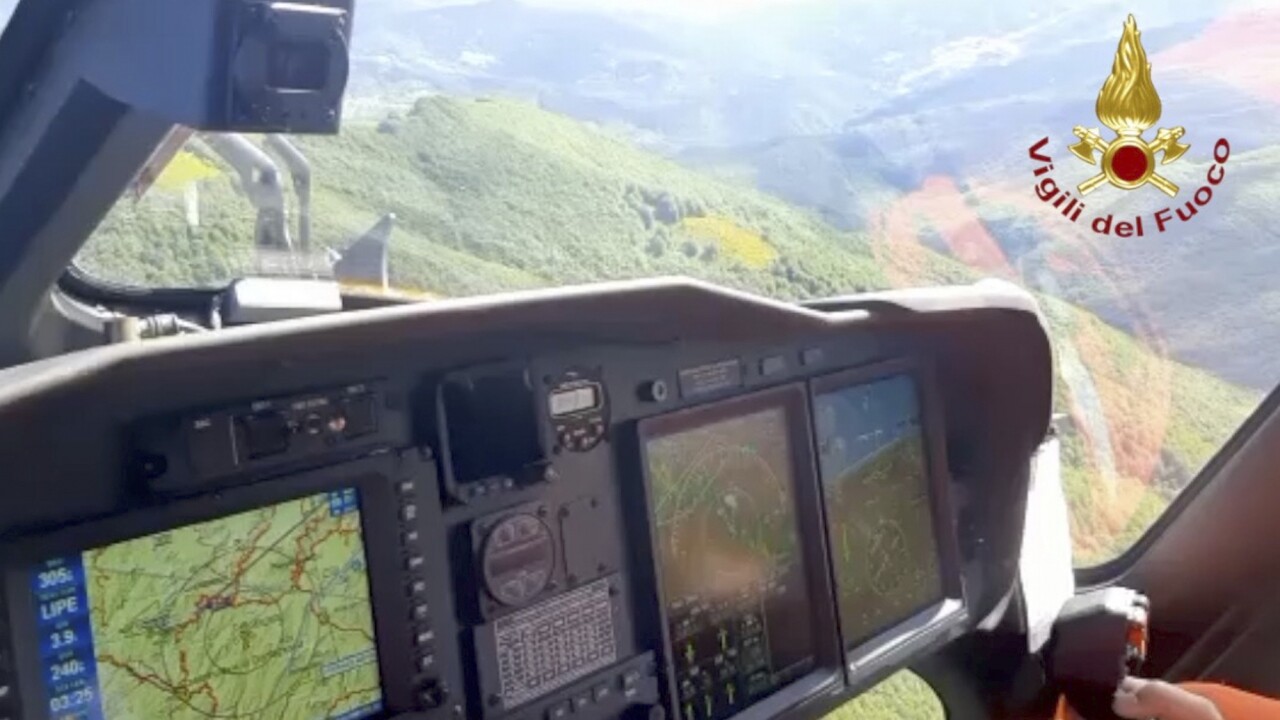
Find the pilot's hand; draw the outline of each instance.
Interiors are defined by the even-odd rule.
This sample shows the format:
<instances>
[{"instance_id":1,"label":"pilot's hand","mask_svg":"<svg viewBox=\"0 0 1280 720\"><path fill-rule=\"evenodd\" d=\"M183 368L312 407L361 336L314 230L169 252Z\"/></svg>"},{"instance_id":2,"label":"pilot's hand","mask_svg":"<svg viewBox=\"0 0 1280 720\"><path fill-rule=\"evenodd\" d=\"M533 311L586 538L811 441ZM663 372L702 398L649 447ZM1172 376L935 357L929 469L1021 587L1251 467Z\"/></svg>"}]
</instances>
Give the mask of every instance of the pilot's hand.
<instances>
[{"instance_id":1,"label":"pilot's hand","mask_svg":"<svg viewBox=\"0 0 1280 720\"><path fill-rule=\"evenodd\" d=\"M1123 680L1114 697L1113 711L1121 717L1136 720L1223 720L1222 715L1211 700L1160 680L1147 680L1129 677Z\"/></svg>"}]
</instances>

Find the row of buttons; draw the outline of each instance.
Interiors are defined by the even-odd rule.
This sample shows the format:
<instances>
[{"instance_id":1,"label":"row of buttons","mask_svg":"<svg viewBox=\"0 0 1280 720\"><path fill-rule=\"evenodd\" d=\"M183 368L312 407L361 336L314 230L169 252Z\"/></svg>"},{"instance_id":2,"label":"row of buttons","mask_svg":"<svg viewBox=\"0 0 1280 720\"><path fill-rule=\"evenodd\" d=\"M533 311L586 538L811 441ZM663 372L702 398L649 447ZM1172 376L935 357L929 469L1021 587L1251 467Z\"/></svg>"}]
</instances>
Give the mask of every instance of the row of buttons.
<instances>
[{"instance_id":1,"label":"row of buttons","mask_svg":"<svg viewBox=\"0 0 1280 720\"><path fill-rule=\"evenodd\" d=\"M767 377L780 374L787 370L788 360L784 355L772 355L761 359L758 366L759 374L763 377ZM801 351L799 355L800 364L805 367L811 367L821 364L825 359L825 352L820 348L809 348Z\"/></svg>"},{"instance_id":2,"label":"row of buttons","mask_svg":"<svg viewBox=\"0 0 1280 720\"><path fill-rule=\"evenodd\" d=\"M610 683L601 683L588 690L584 690L576 694L570 699L551 706L546 713L547 720L560 720L568 717L573 713L581 712L593 706L610 701L614 694L614 689ZM617 685L625 701L631 701L639 691L638 686L643 676L641 672L635 669L624 672L617 680Z\"/></svg>"},{"instance_id":3,"label":"row of buttons","mask_svg":"<svg viewBox=\"0 0 1280 720\"><path fill-rule=\"evenodd\" d=\"M708 365L681 370L679 376L681 397L687 399L693 396L742 386L743 363L738 358ZM786 355L779 354L761 357L755 367L760 377L767 378L778 376L786 372L791 361ZM639 398L645 402L665 403L671 392L664 379L654 379L642 383L638 389ZM801 367L811 369L826 362L824 349L815 347L801 350L797 356ZM568 444L562 437L561 444Z\"/></svg>"},{"instance_id":4,"label":"row of buttons","mask_svg":"<svg viewBox=\"0 0 1280 720\"><path fill-rule=\"evenodd\" d=\"M411 620L413 628L413 656L416 669L421 674L428 674L435 670L435 634L431 624L430 606L427 600L428 584L425 577L426 561L420 550L420 537L417 525L418 509L416 502L416 488L413 480L405 479L398 482L397 489L400 501L400 518L402 526L402 544L405 555L406 589L411 605ZM419 687L418 696L420 705L430 708L438 707L445 701L447 693L442 683L432 677L424 677Z\"/></svg>"},{"instance_id":5,"label":"row of buttons","mask_svg":"<svg viewBox=\"0 0 1280 720\"><path fill-rule=\"evenodd\" d=\"M498 478L493 478L483 481L478 481L468 486L465 491L468 496L472 498L481 498L487 495L495 495L501 492L514 489L516 485L515 479L508 477L502 477Z\"/></svg>"}]
</instances>

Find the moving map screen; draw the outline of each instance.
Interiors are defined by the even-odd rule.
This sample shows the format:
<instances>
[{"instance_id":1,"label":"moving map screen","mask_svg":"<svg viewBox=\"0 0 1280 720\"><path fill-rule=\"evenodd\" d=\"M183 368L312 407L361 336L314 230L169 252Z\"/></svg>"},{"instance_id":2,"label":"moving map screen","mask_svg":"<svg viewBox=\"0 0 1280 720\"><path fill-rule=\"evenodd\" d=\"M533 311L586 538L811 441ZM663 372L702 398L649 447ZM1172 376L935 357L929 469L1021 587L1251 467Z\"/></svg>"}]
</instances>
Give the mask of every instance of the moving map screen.
<instances>
[{"instance_id":1,"label":"moving map screen","mask_svg":"<svg viewBox=\"0 0 1280 720\"><path fill-rule=\"evenodd\" d=\"M910 375L895 376L816 395L814 406L819 460L844 644L850 649L945 598L930 493L930 477L917 388Z\"/></svg>"},{"instance_id":2,"label":"moving map screen","mask_svg":"<svg viewBox=\"0 0 1280 720\"><path fill-rule=\"evenodd\" d=\"M45 561L32 571L30 581L35 602L45 702L51 718L191 720L269 718L363 718L383 709L357 489L350 488L316 495Z\"/></svg>"},{"instance_id":3,"label":"moving map screen","mask_svg":"<svg viewBox=\"0 0 1280 720\"><path fill-rule=\"evenodd\" d=\"M665 599L681 709L684 720L716 720L733 714L813 668L814 638L794 493L794 457L787 410L776 404L730 418L701 420L702 414L684 419L645 440L645 453L654 507L661 584Z\"/></svg>"}]
</instances>

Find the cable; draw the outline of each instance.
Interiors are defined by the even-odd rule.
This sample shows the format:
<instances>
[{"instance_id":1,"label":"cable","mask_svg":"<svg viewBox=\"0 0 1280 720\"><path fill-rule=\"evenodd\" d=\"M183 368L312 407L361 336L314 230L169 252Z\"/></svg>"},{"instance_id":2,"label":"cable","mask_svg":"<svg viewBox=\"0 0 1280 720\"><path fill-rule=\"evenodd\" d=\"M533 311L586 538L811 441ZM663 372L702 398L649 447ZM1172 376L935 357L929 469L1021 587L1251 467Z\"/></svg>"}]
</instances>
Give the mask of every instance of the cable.
<instances>
[{"instance_id":1,"label":"cable","mask_svg":"<svg viewBox=\"0 0 1280 720\"><path fill-rule=\"evenodd\" d=\"M171 313L163 313L139 319L139 338L152 338L172 336L187 333L199 333L208 332L207 328Z\"/></svg>"}]
</instances>

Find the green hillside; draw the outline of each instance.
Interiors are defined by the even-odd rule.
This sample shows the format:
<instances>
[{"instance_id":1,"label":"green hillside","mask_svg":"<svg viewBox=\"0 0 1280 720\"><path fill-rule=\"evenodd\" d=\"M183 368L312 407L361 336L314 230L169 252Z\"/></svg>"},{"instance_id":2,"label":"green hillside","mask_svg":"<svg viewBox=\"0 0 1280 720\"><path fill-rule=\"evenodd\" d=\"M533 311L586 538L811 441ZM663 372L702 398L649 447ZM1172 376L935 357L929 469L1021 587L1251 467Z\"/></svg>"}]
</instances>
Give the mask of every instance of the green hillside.
<instances>
[{"instance_id":1,"label":"green hillside","mask_svg":"<svg viewBox=\"0 0 1280 720\"><path fill-rule=\"evenodd\" d=\"M888 286L885 274L862 236L837 233L806 212L741 186L702 176L572 120L512 101L433 98L421 99L409 114L377 124L348 124L339 138L304 138L300 143L316 170L315 219L318 241L340 248L388 211L398 215L391 268L396 285L447 295L665 274L685 274L778 297L795 298ZM254 270L248 245L253 216L247 201L224 202L231 176L201 180L201 227L191 239L183 223L181 194L152 191L136 207L126 201L102 226L80 261L107 276L149 282L218 282ZM958 264L932 254L919 270L924 278L964 282L972 276Z\"/></svg>"},{"instance_id":2,"label":"green hillside","mask_svg":"<svg viewBox=\"0 0 1280 720\"><path fill-rule=\"evenodd\" d=\"M918 245L898 247L873 242L866 233L838 231L804 210L736 182L704 175L647 152L600 129L512 100L426 97L407 113L376 122L348 123L340 136L299 140L315 171L314 245L342 248L388 211L397 215L390 268L396 287L445 296L658 275L687 275L775 297L794 299L864 290L973 281L978 275L956 261ZM1075 305L1043 297L1059 357L1058 410L1076 416L1101 407L1116 467L1102 467L1088 427L1067 436L1067 473L1082 560L1108 557L1146 527L1131 517L1136 506L1149 518L1199 469L1257 402L1256 395L1164 358ZM122 200L81 255L81 264L104 277L147 285L219 283L254 271L252 207L238 194L234 172L210 159L213 172L195 173L200 191L200 226L187 228L182 190L164 177L141 201ZM1153 408L1147 396L1164 388L1169 401ZM1084 385L1063 382L1074 366ZM1096 486L1098 475L1115 474L1103 489Z\"/></svg>"},{"instance_id":3,"label":"green hillside","mask_svg":"<svg viewBox=\"0 0 1280 720\"><path fill-rule=\"evenodd\" d=\"M866 233L838 231L809 212L731 180L704 175L638 149L620 136L511 100L428 98L417 101L410 112L375 123L348 123L341 136L299 140L315 171L314 245L342 248L389 211L397 215L390 270L396 287L444 296L658 275L685 275L790 300L891 287L970 282L975 272L923 246L895 247L875 242ZM1258 402L1256 395L1169 360L1082 309L1054 298L1042 298L1060 363L1056 408L1078 419L1065 432L1064 469L1080 562L1104 559L1131 543ZM142 200L124 200L103 224L79 260L87 269L106 278L149 285L217 284L255 271L252 207L237 193L235 175L218 161L208 160L210 170L185 179L199 186L200 226L187 228L182 173L168 171ZM870 707L860 717L912 717L912 708L878 711Z\"/></svg>"},{"instance_id":4,"label":"green hillside","mask_svg":"<svg viewBox=\"0 0 1280 720\"><path fill-rule=\"evenodd\" d=\"M1202 370L1181 364L1148 350L1144 343L1102 321L1096 316L1058 299L1040 296L1041 305L1052 332L1056 353L1055 410L1072 414L1063 437L1063 481L1070 507L1076 564L1086 566L1113 558L1134 542L1249 415L1262 398L1254 391L1227 383ZM1109 433L1110 453L1102 454L1089 439L1089 419L1104 420Z\"/></svg>"}]
</instances>

